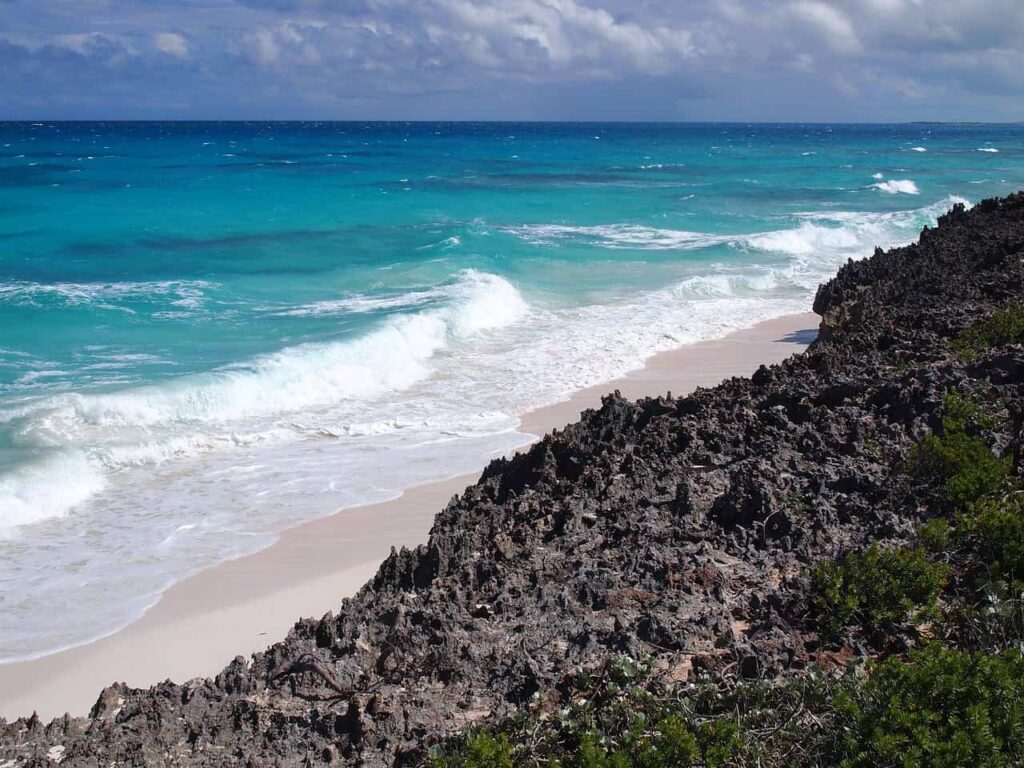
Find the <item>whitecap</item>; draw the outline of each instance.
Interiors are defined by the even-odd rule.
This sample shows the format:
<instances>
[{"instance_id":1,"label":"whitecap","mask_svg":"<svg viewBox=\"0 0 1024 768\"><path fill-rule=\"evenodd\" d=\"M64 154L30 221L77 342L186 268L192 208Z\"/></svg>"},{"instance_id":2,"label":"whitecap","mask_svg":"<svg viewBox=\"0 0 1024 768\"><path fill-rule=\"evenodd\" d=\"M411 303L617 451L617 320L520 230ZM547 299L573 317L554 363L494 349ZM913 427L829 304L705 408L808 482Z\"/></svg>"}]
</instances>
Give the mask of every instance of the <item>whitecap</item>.
<instances>
[{"instance_id":1,"label":"whitecap","mask_svg":"<svg viewBox=\"0 0 1024 768\"><path fill-rule=\"evenodd\" d=\"M517 322L527 311L527 304L512 284L495 275L468 270L447 290L449 301L444 306L415 313L394 315L365 336L346 341L303 344L226 368L120 392L58 396L32 408L40 414L37 426L65 439L98 429L117 427L144 428L177 423L224 423L239 419L268 416L304 410L330 404L346 398L363 397L406 388L429 374L428 360L451 342Z\"/></svg>"},{"instance_id":2,"label":"whitecap","mask_svg":"<svg viewBox=\"0 0 1024 768\"><path fill-rule=\"evenodd\" d=\"M20 281L0 283L0 301L24 305L37 305L41 299L55 300L68 306L91 305L101 309L130 310L110 303L130 299L136 300L171 297L170 303L185 308L198 309L205 298L205 292L217 285L203 280L171 280L161 281L87 283L43 283Z\"/></svg>"},{"instance_id":3,"label":"whitecap","mask_svg":"<svg viewBox=\"0 0 1024 768\"><path fill-rule=\"evenodd\" d=\"M909 179L892 179L871 185L873 187L887 194L902 194L919 195L920 191L915 182Z\"/></svg>"},{"instance_id":4,"label":"whitecap","mask_svg":"<svg viewBox=\"0 0 1024 768\"><path fill-rule=\"evenodd\" d=\"M590 245L612 249L677 250L693 250L730 242L733 237L691 231L660 228L631 224L616 224L589 226L579 226L556 224L509 226L502 230L535 245L550 245L565 241L581 240Z\"/></svg>"}]
</instances>

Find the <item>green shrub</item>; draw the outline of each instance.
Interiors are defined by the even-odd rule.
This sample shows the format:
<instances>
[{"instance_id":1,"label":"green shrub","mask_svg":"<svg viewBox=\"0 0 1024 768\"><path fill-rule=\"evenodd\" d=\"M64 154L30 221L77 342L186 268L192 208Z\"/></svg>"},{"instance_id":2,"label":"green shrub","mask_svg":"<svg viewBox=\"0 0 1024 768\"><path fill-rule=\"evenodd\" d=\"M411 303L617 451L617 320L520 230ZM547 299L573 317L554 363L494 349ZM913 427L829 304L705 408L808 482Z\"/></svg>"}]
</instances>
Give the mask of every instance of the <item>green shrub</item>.
<instances>
[{"instance_id":1,"label":"green shrub","mask_svg":"<svg viewBox=\"0 0 1024 768\"><path fill-rule=\"evenodd\" d=\"M991 654L949 649L934 641L902 657L892 657L867 669L867 676L850 670L839 678L827 676L813 667L798 677L784 681L723 684L700 682L677 689L664 688L654 677L643 680L642 689L622 689L614 698L583 702L594 724L579 731L573 708L544 714L528 710L486 734L478 732L448 745L450 757L434 760L434 765L450 768L508 768L513 765L534 768L727 768L756 765L765 768L840 766L847 768L956 768L967 766L1002 768L1024 764L1024 664L1019 651ZM618 712L632 711L631 721L622 720ZM520 745L513 756L509 743ZM607 718L610 704L616 712Z\"/></svg>"},{"instance_id":2,"label":"green shrub","mask_svg":"<svg viewBox=\"0 0 1024 768\"><path fill-rule=\"evenodd\" d=\"M631 762L626 750L618 749L607 750L602 744L599 735L595 733L588 733L583 736L575 753L566 764L572 768L631 768Z\"/></svg>"},{"instance_id":3,"label":"green shrub","mask_svg":"<svg viewBox=\"0 0 1024 768\"><path fill-rule=\"evenodd\" d=\"M964 359L972 360L992 348L1006 344L1024 342L1024 302L1014 301L993 313L988 319L964 329L952 339L951 348Z\"/></svg>"},{"instance_id":4,"label":"green shrub","mask_svg":"<svg viewBox=\"0 0 1024 768\"><path fill-rule=\"evenodd\" d=\"M700 758L700 751L696 737L690 732L684 720L677 715L671 715L659 721L656 738L638 753L636 763L639 768L672 768L690 766Z\"/></svg>"},{"instance_id":5,"label":"green shrub","mask_svg":"<svg viewBox=\"0 0 1024 768\"><path fill-rule=\"evenodd\" d=\"M952 546L953 538L949 522L945 517L939 517L929 520L921 525L918 532L918 536L926 550L935 553L945 552Z\"/></svg>"},{"instance_id":6,"label":"green shrub","mask_svg":"<svg viewBox=\"0 0 1024 768\"><path fill-rule=\"evenodd\" d=\"M942 423L944 433L969 432L984 429L991 430L997 426L998 421L983 405L978 399L956 391L950 391L943 396Z\"/></svg>"},{"instance_id":7,"label":"green shrub","mask_svg":"<svg viewBox=\"0 0 1024 768\"><path fill-rule=\"evenodd\" d=\"M961 509L984 497L998 492L1004 488L1011 469L1011 462L993 454L985 440L976 432L994 428L997 422L978 402L953 391L943 398L942 433L927 436L916 446L912 454L912 463L917 474L940 485L945 499L955 509Z\"/></svg>"},{"instance_id":8,"label":"green shrub","mask_svg":"<svg viewBox=\"0 0 1024 768\"><path fill-rule=\"evenodd\" d=\"M701 725L697 733L702 763L705 768L717 768L730 764L730 759L743 753L743 741L740 727L734 720L723 717ZM775 733L783 739L786 734L782 732L782 728L777 728ZM805 739L807 734L802 734Z\"/></svg>"},{"instance_id":9,"label":"green shrub","mask_svg":"<svg viewBox=\"0 0 1024 768\"><path fill-rule=\"evenodd\" d=\"M1016 766L1024 759L1024 661L1017 651L995 656L947 649L934 642L902 659L890 659L876 666L859 692L837 696L838 724L845 734L842 767L853 768L915 767L960 768L967 766Z\"/></svg>"},{"instance_id":10,"label":"green shrub","mask_svg":"<svg viewBox=\"0 0 1024 768\"><path fill-rule=\"evenodd\" d=\"M1024 648L1024 582L993 579L981 583L973 593L969 601L958 600L951 603L944 612L942 624L943 636L961 648L998 652L1010 648Z\"/></svg>"},{"instance_id":11,"label":"green shrub","mask_svg":"<svg viewBox=\"0 0 1024 768\"><path fill-rule=\"evenodd\" d=\"M479 730L470 733L465 739L460 749L447 753L436 749L431 758L431 765L437 768L513 768L515 764L512 745L507 735L503 734L496 735L484 730Z\"/></svg>"},{"instance_id":12,"label":"green shrub","mask_svg":"<svg viewBox=\"0 0 1024 768\"><path fill-rule=\"evenodd\" d=\"M932 435L926 436L916 448L915 457L920 472L940 482L944 497L953 508L963 508L984 496L998 492L1004 485L1010 470L1010 462L994 455L982 438L958 432L941 436Z\"/></svg>"},{"instance_id":13,"label":"green shrub","mask_svg":"<svg viewBox=\"0 0 1024 768\"><path fill-rule=\"evenodd\" d=\"M1024 493L1018 491L1004 496L987 497L974 504L969 512L961 515L954 536L959 544L974 556L977 568L989 579L1012 581L1024 581Z\"/></svg>"},{"instance_id":14,"label":"green shrub","mask_svg":"<svg viewBox=\"0 0 1024 768\"><path fill-rule=\"evenodd\" d=\"M836 636L845 627L855 624L874 632L889 631L899 626L919 621L932 615L949 570L943 563L929 563L923 548L903 548L883 549L874 543L862 554L850 553L840 560L821 563L811 572L815 596L814 608L819 627L825 635Z\"/></svg>"}]
</instances>

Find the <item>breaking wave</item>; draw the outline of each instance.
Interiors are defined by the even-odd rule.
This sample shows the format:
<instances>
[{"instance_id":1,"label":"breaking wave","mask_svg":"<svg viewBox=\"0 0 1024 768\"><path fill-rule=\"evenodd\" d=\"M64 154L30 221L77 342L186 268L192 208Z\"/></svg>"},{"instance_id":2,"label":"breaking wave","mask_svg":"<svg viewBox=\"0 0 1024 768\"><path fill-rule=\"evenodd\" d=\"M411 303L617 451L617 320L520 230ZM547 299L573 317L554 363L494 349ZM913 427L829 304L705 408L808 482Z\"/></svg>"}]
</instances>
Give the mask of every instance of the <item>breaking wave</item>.
<instances>
[{"instance_id":1,"label":"breaking wave","mask_svg":"<svg viewBox=\"0 0 1024 768\"><path fill-rule=\"evenodd\" d=\"M896 178L876 183L871 186L887 194L903 194L917 195L921 192L913 180L905 179L897 180Z\"/></svg>"},{"instance_id":2,"label":"breaking wave","mask_svg":"<svg viewBox=\"0 0 1024 768\"><path fill-rule=\"evenodd\" d=\"M572 243L614 249L657 250L694 250L719 246L803 256L818 253L838 253L843 256L868 255L875 246L890 247L912 241L923 226L934 225L936 218L956 203L969 203L961 197L950 196L934 204L913 210L886 213L830 211L801 213L794 216L799 223L796 227L743 235L723 235L628 224L614 224L591 226L574 226L557 224L527 225L506 228L505 231L533 244L542 246ZM833 262L829 260L825 266L831 269Z\"/></svg>"},{"instance_id":3,"label":"breaking wave","mask_svg":"<svg viewBox=\"0 0 1024 768\"><path fill-rule=\"evenodd\" d=\"M431 375L431 358L455 342L470 342L482 333L514 324L526 314L528 305L513 285L499 276L466 269L455 283L442 290L447 299L441 306L391 317L364 336L342 341L295 346L224 369L182 377L161 383L95 394L59 394L0 412L0 423L6 423L23 445L67 450L0 475L0 530L61 514L102 488L104 471L205 452L222 447L289 438L289 430L277 421L290 414L306 413L347 400L371 398L407 388Z\"/></svg>"}]
</instances>

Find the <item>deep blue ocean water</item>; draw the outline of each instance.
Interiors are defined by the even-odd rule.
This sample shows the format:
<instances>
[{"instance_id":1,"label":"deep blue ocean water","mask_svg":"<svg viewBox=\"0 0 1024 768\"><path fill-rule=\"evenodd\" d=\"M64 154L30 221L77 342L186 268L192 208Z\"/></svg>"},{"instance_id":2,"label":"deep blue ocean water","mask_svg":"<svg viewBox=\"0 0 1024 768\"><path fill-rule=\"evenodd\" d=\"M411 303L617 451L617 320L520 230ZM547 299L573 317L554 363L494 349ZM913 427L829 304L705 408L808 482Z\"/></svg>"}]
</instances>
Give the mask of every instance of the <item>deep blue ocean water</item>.
<instances>
[{"instance_id":1,"label":"deep blue ocean water","mask_svg":"<svg viewBox=\"0 0 1024 768\"><path fill-rule=\"evenodd\" d=\"M213 563L267 546L284 527L360 503L392 497L411 485L480 467L491 457L530 440L517 429L522 412L636 368L652 353L809 307L816 287L847 259L911 240L951 205L1015 191L1024 179L1024 127L985 125L687 125L374 123L0 123L0 660L36 655L110 633L143 612L169 584Z\"/></svg>"}]
</instances>

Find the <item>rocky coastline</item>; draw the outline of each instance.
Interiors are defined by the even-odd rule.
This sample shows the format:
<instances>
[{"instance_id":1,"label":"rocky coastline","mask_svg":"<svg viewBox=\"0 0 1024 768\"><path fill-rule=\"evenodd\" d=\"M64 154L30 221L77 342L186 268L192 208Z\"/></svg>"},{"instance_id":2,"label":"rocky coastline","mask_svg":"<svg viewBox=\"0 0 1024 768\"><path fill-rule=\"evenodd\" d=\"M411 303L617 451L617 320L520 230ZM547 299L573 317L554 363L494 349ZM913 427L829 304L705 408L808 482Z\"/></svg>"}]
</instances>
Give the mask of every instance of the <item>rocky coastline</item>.
<instances>
[{"instance_id":1,"label":"rocky coastline","mask_svg":"<svg viewBox=\"0 0 1024 768\"><path fill-rule=\"evenodd\" d=\"M34 716L0 724L0 766L182 765L187 766L421 765L436 757L450 738L527 714L539 720L572 704L575 677L623 658L644 661L658 685L684 687L696 679L723 684L840 674L853 663L899 656L937 635L924 620L837 620L825 631L820 566L872 547L916 546L928 521L955 517L956 499L935 473L917 472L924 441L951 433L950 393L964 393L991 415L963 429L1006 468L1007 484L1019 479L1024 393L1024 337L987 332L985 324L1024 298L1024 193L949 212L915 244L849 263L818 291L813 310L822 317L818 339L805 353L685 397L664 396L633 402L611 393L601 406L512 459L495 461L436 517L428 543L413 550L393 551L369 584L330 615L298 621L287 639L247 659L238 656L216 677L135 690L115 684L101 692L89 716L42 722ZM946 570L938 606L960 601L977 560L950 548L951 555L927 555ZM950 642L1002 653L1013 639L976 641L949 629Z\"/></svg>"}]
</instances>

